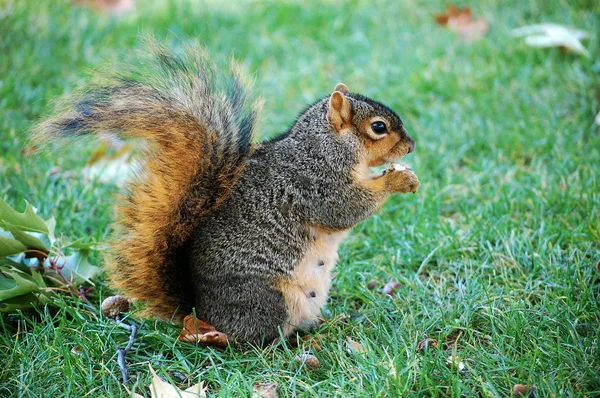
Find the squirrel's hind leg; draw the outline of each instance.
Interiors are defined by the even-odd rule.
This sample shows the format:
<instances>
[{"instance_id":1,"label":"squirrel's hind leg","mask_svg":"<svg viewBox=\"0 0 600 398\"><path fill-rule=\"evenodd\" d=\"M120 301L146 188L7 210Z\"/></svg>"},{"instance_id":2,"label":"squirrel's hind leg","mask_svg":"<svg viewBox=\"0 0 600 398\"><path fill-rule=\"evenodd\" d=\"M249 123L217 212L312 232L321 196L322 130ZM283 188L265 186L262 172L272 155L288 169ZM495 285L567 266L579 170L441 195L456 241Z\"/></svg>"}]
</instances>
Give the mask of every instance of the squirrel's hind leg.
<instances>
[{"instance_id":1,"label":"squirrel's hind leg","mask_svg":"<svg viewBox=\"0 0 600 398\"><path fill-rule=\"evenodd\" d=\"M273 287L273 283L270 278L242 275L224 275L196 286L196 304L197 318L201 319L214 326L216 330L224 333L237 342L259 344L268 344L280 336L280 331L287 320L287 312L282 294Z\"/></svg>"}]
</instances>

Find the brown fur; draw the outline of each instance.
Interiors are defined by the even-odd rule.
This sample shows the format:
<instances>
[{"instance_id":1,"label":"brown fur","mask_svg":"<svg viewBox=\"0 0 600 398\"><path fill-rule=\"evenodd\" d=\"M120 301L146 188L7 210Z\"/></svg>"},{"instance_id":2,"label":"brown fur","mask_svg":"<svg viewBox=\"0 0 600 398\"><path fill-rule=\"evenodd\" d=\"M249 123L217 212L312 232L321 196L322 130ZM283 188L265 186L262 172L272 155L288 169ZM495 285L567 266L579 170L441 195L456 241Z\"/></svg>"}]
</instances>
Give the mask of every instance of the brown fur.
<instances>
[{"instance_id":1,"label":"brown fur","mask_svg":"<svg viewBox=\"0 0 600 398\"><path fill-rule=\"evenodd\" d=\"M200 218L214 210L229 196L245 167L258 109L246 110L246 94L236 65L232 65L232 74L224 95L215 85L215 69L202 50L196 48L183 56L178 56L152 42L151 68L120 70L120 75L82 89L66 101L58 115L40 124L34 140L47 141L56 136L77 136L93 133L116 132L126 138L140 138L147 141L143 151L141 174L130 182L128 198L118 206L117 235L113 242L113 256L107 264L112 285L127 295L148 303L147 314L179 320L191 310L194 299L186 268L176 263L180 248L191 234Z\"/></svg>"},{"instance_id":2,"label":"brown fur","mask_svg":"<svg viewBox=\"0 0 600 398\"><path fill-rule=\"evenodd\" d=\"M314 323L327 299L338 247L350 229L374 213L393 192L415 192L420 182L411 170L390 170L375 179L368 174L368 167L400 158L414 149L414 141L406 132L399 117L387 106L353 92L340 83L332 94L309 106L287 133L271 141L251 146L257 109L249 110L243 86L234 67L231 78L218 87L216 82L223 81L198 47L180 57L155 45L153 67L129 72L121 68L119 76L76 93L58 115L40 125L39 132L47 137L68 136L114 132L126 138L140 138L146 141L141 172L130 184L128 200L119 206L118 233L114 242L114 256L109 265L111 284L127 295L148 303L146 314L178 320L195 309L198 317L238 341L264 342ZM371 130L373 121L385 120L387 130L378 134Z\"/></svg>"}]
</instances>

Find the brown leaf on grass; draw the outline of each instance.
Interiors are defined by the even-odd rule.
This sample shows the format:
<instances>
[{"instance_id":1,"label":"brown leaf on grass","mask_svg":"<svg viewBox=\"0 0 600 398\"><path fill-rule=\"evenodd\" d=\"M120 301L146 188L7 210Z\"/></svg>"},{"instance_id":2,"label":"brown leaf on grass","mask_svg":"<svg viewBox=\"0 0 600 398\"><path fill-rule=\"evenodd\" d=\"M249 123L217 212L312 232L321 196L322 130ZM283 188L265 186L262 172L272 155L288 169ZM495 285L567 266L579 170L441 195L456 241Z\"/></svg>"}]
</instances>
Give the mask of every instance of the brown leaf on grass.
<instances>
[{"instance_id":1,"label":"brown leaf on grass","mask_svg":"<svg viewBox=\"0 0 600 398\"><path fill-rule=\"evenodd\" d=\"M531 386L520 384L515 384L513 388L513 393L517 396L533 396L534 391L536 390L536 386Z\"/></svg>"},{"instance_id":2,"label":"brown leaf on grass","mask_svg":"<svg viewBox=\"0 0 600 398\"><path fill-rule=\"evenodd\" d=\"M181 341L215 346L224 347L228 345L229 339L227 335L218 331L211 325L194 317L194 315L189 315L184 318L184 327L178 338Z\"/></svg>"},{"instance_id":3,"label":"brown leaf on grass","mask_svg":"<svg viewBox=\"0 0 600 398\"><path fill-rule=\"evenodd\" d=\"M362 353L366 352L366 351L362 344L359 343L353 340L349 337L347 337L346 341L346 345L350 350L351 352L356 353Z\"/></svg>"},{"instance_id":4,"label":"brown leaf on grass","mask_svg":"<svg viewBox=\"0 0 600 398\"><path fill-rule=\"evenodd\" d=\"M598 272L599 271L600 273L600 262L599 260L596 264L596 268Z\"/></svg>"},{"instance_id":5,"label":"brown leaf on grass","mask_svg":"<svg viewBox=\"0 0 600 398\"><path fill-rule=\"evenodd\" d=\"M304 353L301 355L299 355L295 357L296 364L297 363L301 365L305 363L308 368L313 369L317 369L320 367L320 363L317 357L309 353Z\"/></svg>"},{"instance_id":6,"label":"brown leaf on grass","mask_svg":"<svg viewBox=\"0 0 600 398\"><path fill-rule=\"evenodd\" d=\"M388 295L392 295L399 289L400 285L397 281L390 280L390 281L386 283L382 290L382 293Z\"/></svg>"},{"instance_id":7,"label":"brown leaf on grass","mask_svg":"<svg viewBox=\"0 0 600 398\"><path fill-rule=\"evenodd\" d=\"M435 19L437 23L443 26L447 26L451 30L459 34L460 38L466 41L473 41L481 39L489 30L489 26L485 20L481 18L474 20L470 8L465 6L466 7L459 8L452 4L450 4L447 9L446 13L435 15Z\"/></svg>"},{"instance_id":8,"label":"brown leaf on grass","mask_svg":"<svg viewBox=\"0 0 600 398\"><path fill-rule=\"evenodd\" d=\"M422 340L417 344L416 348L416 352L418 353L431 347L431 348L436 349L438 348L438 342L436 339L428 338L423 340Z\"/></svg>"},{"instance_id":9,"label":"brown leaf on grass","mask_svg":"<svg viewBox=\"0 0 600 398\"><path fill-rule=\"evenodd\" d=\"M277 384L263 383L259 383L254 385L252 398L278 398L278 388L279 388Z\"/></svg>"},{"instance_id":10,"label":"brown leaf on grass","mask_svg":"<svg viewBox=\"0 0 600 398\"><path fill-rule=\"evenodd\" d=\"M151 365L149 365L150 371L153 376L152 382L149 387L150 391L150 396L153 398L173 398L177 397L184 398L189 398L198 397L205 398L207 389L204 385L204 383L197 384L185 390L182 390L177 387L172 385L158 377ZM137 393L129 394L135 398L143 398L143 396Z\"/></svg>"}]
</instances>

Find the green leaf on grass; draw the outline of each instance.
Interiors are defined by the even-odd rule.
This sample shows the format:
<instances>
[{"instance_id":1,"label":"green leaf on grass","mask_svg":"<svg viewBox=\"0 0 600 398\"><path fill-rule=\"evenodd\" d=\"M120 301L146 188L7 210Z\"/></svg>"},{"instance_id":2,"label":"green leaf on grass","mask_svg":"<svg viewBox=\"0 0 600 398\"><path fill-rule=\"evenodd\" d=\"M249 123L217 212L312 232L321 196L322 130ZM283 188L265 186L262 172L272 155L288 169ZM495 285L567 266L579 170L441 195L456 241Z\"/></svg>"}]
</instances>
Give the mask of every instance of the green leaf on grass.
<instances>
[{"instance_id":1,"label":"green leaf on grass","mask_svg":"<svg viewBox=\"0 0 600 398\"><path fill-rule=\"evenodd\" d=\"M2 267L0 270L0 302L29 293L38 292L42 286L39 285L40 279L36 282L32 276L14 269L10 269L7 267Z\"/></svg>"},{"instance_id":2,"label":"green leaf on grass","mask_svg":"<svg viewBox=\"0 0 600 398\"><path fill-rule=\"evenodd\" d=\"M19 310L30 308L36 303L40 302L45 303L50 302L50 298L43 294L29 293L23 295L17 296L7 300L0 301L0 312L13 312Z\"/></svg>"},{"instance_id":3,"label":"green leaf on grass","mask_svg":"<svg viewBox=\"0 0 600 398\"><path fill-rule=\"evenodd\" d=\"M89 251L95 244L77 240L65 246L55 246L56 240L54 236L56 222L53 217L45 221L37 215L35 210L27 201L25 211L20 214L0 199L0 312L8 312L31 307L33 303L53 303L52 299L55 295L55 288L62 288L75 294L75 285L87 282L93 284L90 279L101 273L101 268L88 263ZM75 251L72 255L65 257L62 250L66 246ZM34 251L51 253L55 263L45 257Z\"/></svg>"},{"instance_id":4,"label":"green leaf on grass","mask_svg":"<svg viewBox=\"0 0 600 398\"><path fill-rule=\"evenodd\" d=\"M8 237L3 234L0 234L0 257L10 256L18 254L23 252L28 249L24 244L19 241L12 238Z\"/></svg>"},{"instance_id":5,"label":"green leaf on grass","mask_svg":"<svg viewBox=\"0 0 600 398\"><path fill-rule=\"evenodd\" d=\"M0 221L8 223L23 231L37 232L47 234L49 233L49 228L45 221L38 215L36 213L35 209L26 201L26 208L24 212L20 213L10 207L7 203L0 199Z\"/></svg>"},{"instance_id":6,"label":"green leaf on grass","mask_svg":"<svg viewBox=\"0 0 600 398\"><path fill-rule=\"evenodd\" d=\"M29 249L37 249L46 252L48 252L50 248L41 240L34 236L26 232L24 232L15 226L7 222L3 222L5 223L0 223L1 226L12 234L15 239L19 241Z\"/></svg>"},{"instance_id":7,"label":"green leaf on grass","mask_svg":"<svg viewBox=\"0 0 600 398\"><path fill-rule=\"evenodd\" d=\"M54 233L55 233L56 221L54 217L50 217L46 222L46 226L47 224L48 231L46 234L49 240L50 244L50 245L54 245L55 241L56 241Z\"/></svg>"}]
</instances>

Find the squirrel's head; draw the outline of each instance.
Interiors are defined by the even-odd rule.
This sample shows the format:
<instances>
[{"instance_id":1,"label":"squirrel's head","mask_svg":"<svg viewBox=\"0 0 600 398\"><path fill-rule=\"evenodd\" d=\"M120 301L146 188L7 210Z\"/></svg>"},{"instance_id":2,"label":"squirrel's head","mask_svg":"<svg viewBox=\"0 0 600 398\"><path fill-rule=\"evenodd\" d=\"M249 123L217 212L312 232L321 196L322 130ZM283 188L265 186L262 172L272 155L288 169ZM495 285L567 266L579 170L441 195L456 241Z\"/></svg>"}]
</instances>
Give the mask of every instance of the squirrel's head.
<instances>
[{"instance_id":1,"label":"squirrel's head","mask_svg":"<svg viewBox=\"0 0 600 398\"><path fill-rule=\"evenodd\" d=\"M415 146L414 140L410 137L405 129L401 120L396 113L386 106L380 103L358 94L351 93L346 85L339 83L329 98L328 115L329 123L334 134L353 134L360 142L363 149L362 157L370 167L393 162L414 150Z\"/></svg>"}]
</instances>

